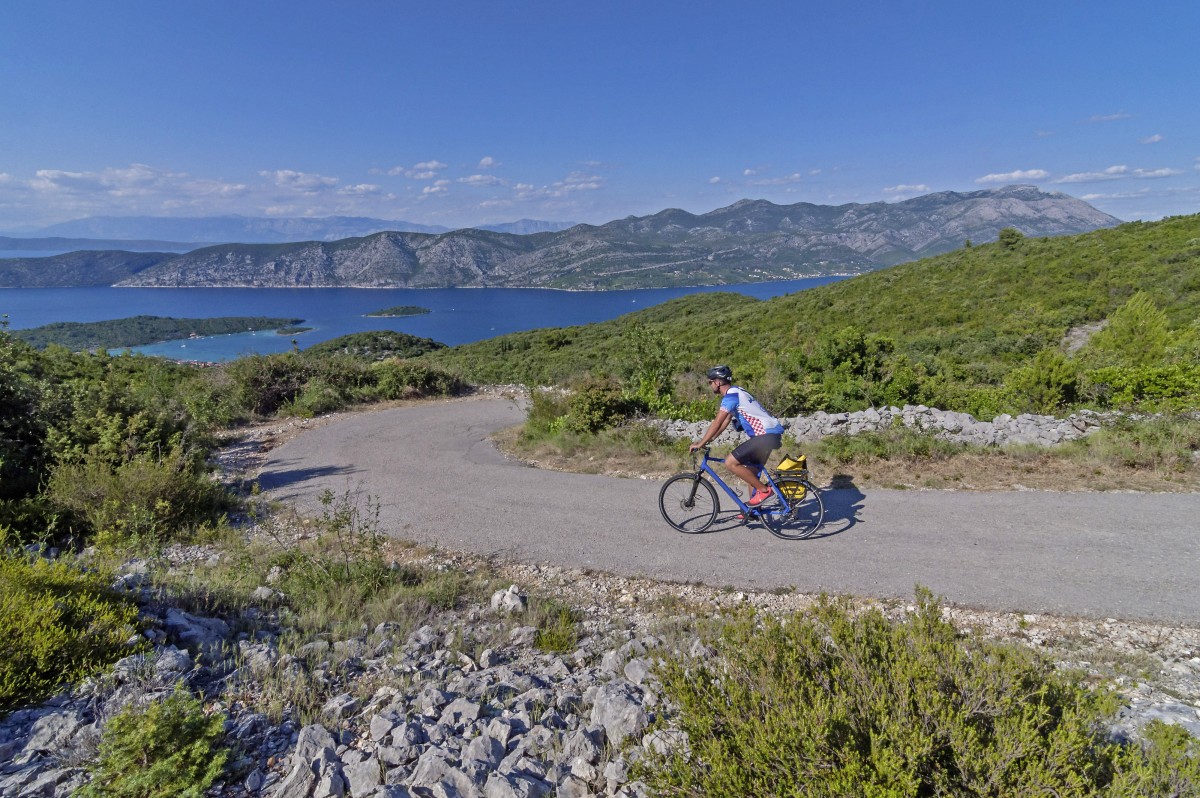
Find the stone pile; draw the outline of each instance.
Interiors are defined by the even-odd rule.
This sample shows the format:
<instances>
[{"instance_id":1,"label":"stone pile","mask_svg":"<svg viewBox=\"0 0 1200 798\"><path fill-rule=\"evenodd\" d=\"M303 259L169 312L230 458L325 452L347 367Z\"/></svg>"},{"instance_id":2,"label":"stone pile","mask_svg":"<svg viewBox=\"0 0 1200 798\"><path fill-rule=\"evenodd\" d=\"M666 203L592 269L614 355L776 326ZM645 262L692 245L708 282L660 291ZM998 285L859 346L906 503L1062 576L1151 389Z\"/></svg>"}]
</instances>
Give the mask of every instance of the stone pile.
<instances>
[{"instance_id":1,"label":"stone pile","mask_svg":"<svg viewBox=\"0 0 1200 798\"><path fill-rule=\"evenodd\" d=\"M666 712L651 666L662 651L711 656L695 638L667 641L655 634L662 616L648 608L670 599L701 613L746 604L768 612L798 611L812 604L812 596L727 592L696 585L673 585L539 566L510 566L508 572L541 593L553 593L584 613L578 647L567 655L543 654L535 645L538 630L520 624L527 606L527 592L515 586L496 592L488 605L439 615L409 634L388 623L345 640L315 640L302 647L305 661L281 652L268 609L250 608L236 617L214 618L159 604L143 564L131 563L116 585L138 599L154 653L122 659L109 673L39 706L13 713L0 722L0 798L67 796L83 784L105 721L127 704L152 700L181 683L227 715L225 743L233 749L232 778L210 794L230 797L269 796L276 798L426 798L644 796L646 786L630 779L629 766L647 751L687 745L687 740L667 729L647 732L658 714ZM1108 621L996 614L946 607L945 614L957 626L1051 650L1059 640L1070 642L1062 664L1089 669L1086 650L1107 650L1160 662L1157 686L1123 677L1116 685L1128 703L1112 733L1127 737L1152 717L1176 722L1200 736L1200 630ZM256 707L265 682L304 678L322 691L317 716L302 723L294 709L274 723ZM194 562L212 555L191 549L176 560ZM898 618L911 609L901 603L886 610ZM435 567L463 567L452 559Z\"/></svg>"},{"instance_id":2,"label":"stone pile","mask_svg":"<svg viewBox=\"0 0 1200 798\"><path fill-rule=\"evenodd\" d=\"M887 430L899 426L931 433L941 438L975 445L994 446L1025 444L1048 446L1084 437L1099 429L1105 417L1093 411L1083 410L1064 419L1044 415L1022 414L1015 417L1005 414L988 421L979 421L969 414L935 409L920 405L907 405L902 408L889 407L845 413L820 413L783 419L790 435L800 441L811 441L838 434L854 435L862 432ZM688 422L675 420L648 422L672 438L699 439L710 422ZM717 439L717 443L734 444L742 435L729 428Z\"/></svg>"},{"instance_id":3,"label":"stone pile","mask_svg":"<svg viewBox=\"0 0 1200 798\"><path fill-rule=\"evenodd\" d=\"M206 618L174 608L156 607L144 579L136 572L123 575L118 585L138 596L154 652L122 659L104 679L94 680L37 708L15 712L0 723L0 796L67 796L88 780L83 766L93 757L104 722L130 702L146 703L182 683L228 714L226 743L235 750L237 782L223 785L217 795L290 798L439 796L443 798L518 798L646 795L644 785L629 782L626 766L648 746L661 750L674 743L671 736L646 731L660 700L651 671L659 638L605 621L586 622L588 634L566 657L542 653L534 645L537 629L513 624L526 607L526 596L515 586L494 594L490 608L449 614L402 637L390 623L348 641L315 641L303 647L315 667L280 652L273 631L235 635L230 628L261 619L256 609L240 619ZM253 695L264 679L314 676L330 693L317 722L302 726L291 712L278 725L231 697ZM462 650L472 642L499 636L499 642L473 657ZM365 700L361 684L381 685Z\"/></svg>"}]
</instances>

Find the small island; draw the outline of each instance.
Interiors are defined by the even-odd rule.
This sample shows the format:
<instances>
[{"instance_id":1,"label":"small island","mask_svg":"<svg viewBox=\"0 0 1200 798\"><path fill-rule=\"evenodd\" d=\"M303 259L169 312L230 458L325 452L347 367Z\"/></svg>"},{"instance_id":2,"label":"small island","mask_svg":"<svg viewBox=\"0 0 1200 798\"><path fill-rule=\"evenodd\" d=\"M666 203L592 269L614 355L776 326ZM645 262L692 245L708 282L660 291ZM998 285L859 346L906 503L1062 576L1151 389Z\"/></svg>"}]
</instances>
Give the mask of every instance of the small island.
<instances>
[{"instance_id":1,"label":"small island","mask_svg":"<svg viewBox=\"0 0 1200 798\"><path fill-rule=\"evenodd\" d=\"M288 325L290 326L281 327L276 330L277 335L294 335L304 333L312 330L315 328L306 326Z\"/></svg>"},{"instance_id":2,"label":"small island","mask_svg":"<svg viewBox=\"0 0 1200 798\"><path fill-rule=\"evenodd\" d=\"M296 318L250 317L225 317L197 319L162 317L144 315L127 318L94 322L61 322L28 329L10 331L12 335L39 349L54 344L76 351L95 349L111 350L141 346L166 341L292 327L305 320Z\"/></svg>"},{"instance_id":3,"label":"small island","mask_svg":"<svg viewBox=\"0 0 1200 798\"><path fill-rule=\"evenodd\" d=\"M396 306L381 310L372 313L364 314L367 317L401 317L419 315L431 313L431 309L419 306Z\"/></svg>"}]
</instances>

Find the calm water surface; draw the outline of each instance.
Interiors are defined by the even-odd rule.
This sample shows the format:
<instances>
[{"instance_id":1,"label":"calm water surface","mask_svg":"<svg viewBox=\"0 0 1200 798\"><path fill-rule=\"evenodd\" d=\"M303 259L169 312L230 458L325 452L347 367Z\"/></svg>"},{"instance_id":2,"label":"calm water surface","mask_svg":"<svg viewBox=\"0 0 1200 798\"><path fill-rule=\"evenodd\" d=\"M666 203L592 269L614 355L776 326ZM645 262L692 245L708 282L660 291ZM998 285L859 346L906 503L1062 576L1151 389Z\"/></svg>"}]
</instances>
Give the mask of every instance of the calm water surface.
<instances>
[{"instance_id":1,"label":"calm water surface","mask_svg":"<svg viewBox=\"0 0 1200 798\"><path fill-rule=\"evenodd\" d=\"M266 354L290 350L293 338L301 348L349 333L378 330L395 330L456 345L535 328L568 326L602 321L659 304L672 298L700 292L731 291L763 300L844 279L836 276L796 280L724 286L581 292L534 289L199 289L85 288L53 289L0 289L0 314L8 314L11 329L29 328L60 321L86 322L147 315L193 318L232 316L259 316L301 318L311 331L289 337L266 331L167 342L136 348L138 352L185 360L221 361L251 354ZM431 309L432 313L404 318L368 318L363 315L398 305L415 305Z\"/></svg>"}]
</instances>

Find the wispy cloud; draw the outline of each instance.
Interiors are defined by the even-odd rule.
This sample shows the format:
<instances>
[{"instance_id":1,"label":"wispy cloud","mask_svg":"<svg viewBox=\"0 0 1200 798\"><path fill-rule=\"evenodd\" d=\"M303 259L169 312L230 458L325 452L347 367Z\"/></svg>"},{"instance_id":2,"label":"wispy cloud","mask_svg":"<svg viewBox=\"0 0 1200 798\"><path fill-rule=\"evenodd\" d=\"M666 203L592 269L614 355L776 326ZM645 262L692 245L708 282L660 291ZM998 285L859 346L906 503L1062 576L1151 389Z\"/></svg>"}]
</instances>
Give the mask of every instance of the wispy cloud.
<instances>
[{"instance_id":1,"label":"wispy cloud","mask_svg":"<svg viewBox=\"0 0 1200 798\"><path fill-rule=\"evenodd\" d=\"M1161 142L1165 140L1163 136L1159 134L1155 134L1143 138L1139 140L1141 144L1152 144Z\"/></svg>"},{"instance_id":2,"label":"wispy cloud","mask_svg":"<svg viewBox=\"0 0 1200 798\"><path fill-rule=\"evenodd\" d=\"M1006 173L996 173L988 174L976 179L975 183L979 184L994 183L1010 183L1015 181L1028 180L1043 180L1049 177L1050 173L1042 169L1031 169L1027 170L1017 170Z\"/></svg>"},{"instance_id":3,"label":"wispy cloud","mask_svg":"<svg viewBox=\"0 0 1200 798\"><path fill-rule=\"evenodd\" d=\"M927 193L931 191L930 187L925 184L917 184L913 185L902 184L890 187L884 187L883 193L896 194Z\"/></svg>"},{"instance_id":4,"label":"wispy cloud","mask_svg":"<svg viewBox=\"0 0 1200 798\"><path fill-rule=\"evenodd\" d=\"M1125 165L1113 165L1101 171L1075 173L1066 175L1053 181L1062 184L1097 182L1110 180L1129 179L1154 179L1168 177L1184 173L1180 170L1168 168L1150 169L1144 169L1140 168L1132 169Z\"/></svg>"},{"instance_id":5,"label":"wispy cloud","mask_svg":"<svg viewBox=\"0 0 1200 798\"><path fill-rule=\"evenodd\" d=\"M493 175L474 174L469 176L456 179L458 183L481 187L503 185L505 181L500 178Z\"/></svg>"},{"instance_id":6,"label":"wispy cloud","mask_svg":"<svg viewBox=\"0 0 1200 798\"><path fill-rule=\"evenodd\" d=\"M788 175L769 178L764 178L748 181L748 185L759 186L768 186L791 185L801 182L804 178L799 172Z\"/></svg>"},{"instance_id":7,"label":"wispy cloud","mask_svg":"<svg viewBox=\"0 0 1200 798\"><path fill-rule=\"evenodd\" d=\"M1093 115L1084 121L1089 124L1100 123L1104 123L1125 120L1133 117L1131 114L1124 112L1117 112L1117 113Z\"/></svg>"},{"instance_id":8,"label":"wispy cloud","mask_svg":"<svg viewBox=\"0 0 1200 798\"><path fill-rule=\"evenodd\" d=\"M307 173L285 169L270 171L265 170L259 172L260 176L272 179L277 187L294 190L306 194L314 194L337 185L340 179L334 177L329 177L314 173Z\"/></svg>"},{"instance_id":9,"label":"wispy cloud","mask_svg":"<svg viewBox=\"0 0 1200 798\"><path fill-rule=\"evenodd\" d=\"M708 184L718 184L722 182L722 178L719 176L714 176L708 179ZM1197 168L1200 168L1199 164Z\"/></svg>"},{"instance_id":10,"label":"wispy cloud","mask_svg":"<svg viewBox=\"0 0 1200 798\"><path fill-rule=\"evenodd\" d=\"M478 162L477 168L482 169L489 169L503 165L492 156L485 156Z\"/></svg>"}]
</instances>

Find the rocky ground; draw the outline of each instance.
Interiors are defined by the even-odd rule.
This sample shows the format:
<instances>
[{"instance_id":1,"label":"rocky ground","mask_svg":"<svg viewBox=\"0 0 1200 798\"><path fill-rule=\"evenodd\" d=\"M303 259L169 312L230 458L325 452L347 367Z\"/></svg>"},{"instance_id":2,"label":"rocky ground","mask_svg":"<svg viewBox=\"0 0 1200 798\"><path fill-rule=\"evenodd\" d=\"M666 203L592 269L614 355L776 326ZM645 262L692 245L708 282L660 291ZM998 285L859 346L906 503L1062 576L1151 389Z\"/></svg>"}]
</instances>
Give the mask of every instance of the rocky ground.
<instances>
[{"instance_id":1,"label":"rocky ground","mask_svg":"<svg viewBox=\"0 0 1200 798\"><path fill-rule=\"evenodd\" d=\"M226 742L235 752L230 776L211 793L223 796L592 796L645 795L644 785L630 780L629 765L644 751L680 743L669 733L646 734L649 724L665 709L651 668L662 652L705 655L692 621L746 604L771 613L802 611L818 597L791 593L743 593L702 585L661 583L543 565L483 562L461 552L397 549L398 564L481 573L511 586L474 605L436 614L414 630L387 623L336 639L317 638L302 646L303 656L283 652L269 584L255 591L262 603L220 618L186 611L155 589L155 569L185 569L195 562L225 556L213 547L178 546L157 563L128 562L116 585L138 600L152 652L123 660L105 675L0 721L0 796L67 796L84 781L105 721L126 704L162 695L180 681L204 697L208 710L226 713ZM1152 718L1178 723L1200 736L1200 629L1093 619L992 613L947 606L943 612L957 627L1039 648L1057 662L1113 684L1127 704L1112 732L1127 737ZM251 477L264 450L322 421L277 421L245 432L242 442L231 442L219 458L230 482ZM569 652L547 653L537 645L537 629L523 624L530 597L552 597L577 611L579 638ZM272 713L266 690L288 679L320 694L310 717L289 706ZM901 618L912 605L855 600ZM261 523L246 534L266 534Z\"/></svg>"}]
</instances>

